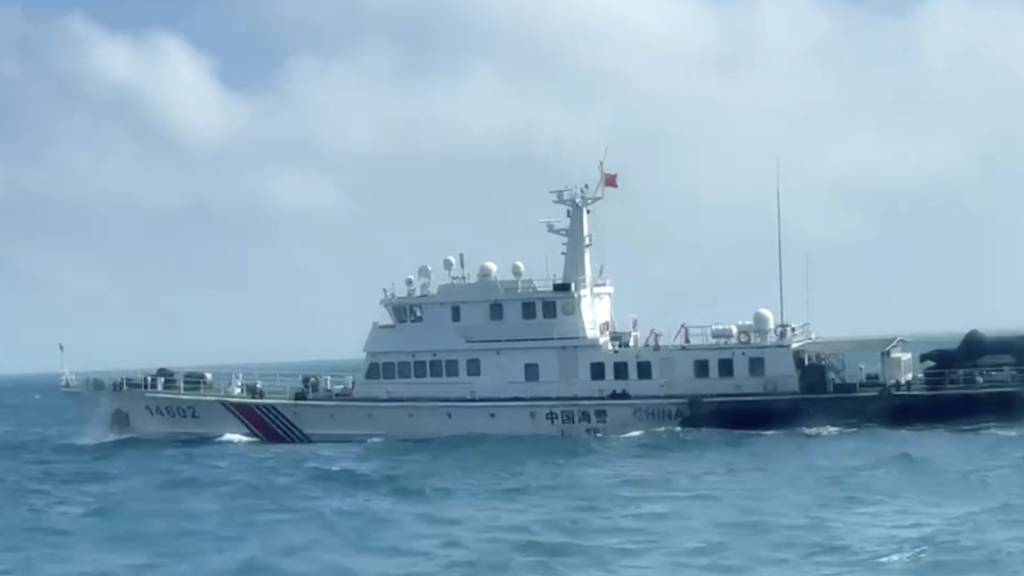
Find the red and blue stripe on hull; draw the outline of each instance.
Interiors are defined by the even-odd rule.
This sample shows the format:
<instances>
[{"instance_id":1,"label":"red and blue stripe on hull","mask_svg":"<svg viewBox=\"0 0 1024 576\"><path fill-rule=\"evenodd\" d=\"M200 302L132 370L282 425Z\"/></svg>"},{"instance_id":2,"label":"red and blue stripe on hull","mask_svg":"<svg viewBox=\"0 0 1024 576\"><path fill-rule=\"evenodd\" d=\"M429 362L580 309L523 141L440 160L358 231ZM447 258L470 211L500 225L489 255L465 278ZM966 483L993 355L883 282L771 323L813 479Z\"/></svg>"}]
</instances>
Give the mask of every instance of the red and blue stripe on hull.
<instances>
[{"instance_id":1,"label":"red and blue stripe on hull","mask_svg":"<svg viewBox=\"0 0 1024 576\"><path fill-rule=\"evenodd\" d=\"M279 409L272 404L222 401L224 408L238 419L253 436L265 442L282 443L308 443L312 441L308 435Z\"/></svg>"}]
</instances>

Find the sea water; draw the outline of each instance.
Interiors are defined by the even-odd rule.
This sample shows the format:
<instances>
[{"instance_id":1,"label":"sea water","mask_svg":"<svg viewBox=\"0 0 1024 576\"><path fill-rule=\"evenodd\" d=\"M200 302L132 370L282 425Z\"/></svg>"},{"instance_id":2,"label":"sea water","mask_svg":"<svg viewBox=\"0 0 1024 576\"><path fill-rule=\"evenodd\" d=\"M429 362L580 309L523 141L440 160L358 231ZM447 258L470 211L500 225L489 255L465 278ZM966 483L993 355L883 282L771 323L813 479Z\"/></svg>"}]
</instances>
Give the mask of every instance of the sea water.
<instances>
[{"instance_id":1,"label":"sea water","mask_svg":"<svg viewBox=\"0 0 1024 576\"><path fill-rule=\"evenodd\" d=\"M598 438L464 438L414 442L392 441L326 445L267 445L236 434L205 442L143 441L89 428L50 376L0 377L0 574L469 574L506 575L545 574L870 574L987 575L1024 573L1024 427L1002 423L898 429L871 427L817 427L748 432L666 429Z\"/></svg>"}]
</instances>

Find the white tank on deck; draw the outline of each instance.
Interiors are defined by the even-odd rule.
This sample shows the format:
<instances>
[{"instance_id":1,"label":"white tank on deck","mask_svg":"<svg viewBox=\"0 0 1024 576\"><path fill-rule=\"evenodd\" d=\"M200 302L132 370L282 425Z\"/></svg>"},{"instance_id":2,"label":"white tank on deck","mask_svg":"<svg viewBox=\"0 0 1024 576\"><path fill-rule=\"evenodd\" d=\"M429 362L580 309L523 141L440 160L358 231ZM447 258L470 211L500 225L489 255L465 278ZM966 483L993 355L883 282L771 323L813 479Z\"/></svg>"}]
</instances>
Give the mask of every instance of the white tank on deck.
<instances>
[{"instance_id":1,"label":"white tank on deck","mask_svg":"<svg viewBox=\"0 0 1024 576\"><path fill-rule=\"evenodd\" d=\"M497 265L493 262L487 261L480 265L477 276L478 281L484 282L487 281L493 281L497 279Z\"/></svg>"},{"instance_id":2,"label":"white tank on deck","mask_svg":"<svg viewBox=\"0 0 1024 576\"><path fill-rule=\"evenodd\" d=\"M710 330L710 334L713 339L720 340L731 340L736 338L737 334L737 326L729 324L731 325L713 325Z\"/></svg>"},{"instance_id":3,"label":"white tank on deck","mask_svg":"<svg viewBox=\"0 0 1024 576\"><path fill-rule=\"evenodd\" d=\"M775 325L773 313L769 309L761 308L756 310L753 316L753 322L754 330L757 334L762 335L770 334L774 331Z\"/></svg>"}]
</instances>

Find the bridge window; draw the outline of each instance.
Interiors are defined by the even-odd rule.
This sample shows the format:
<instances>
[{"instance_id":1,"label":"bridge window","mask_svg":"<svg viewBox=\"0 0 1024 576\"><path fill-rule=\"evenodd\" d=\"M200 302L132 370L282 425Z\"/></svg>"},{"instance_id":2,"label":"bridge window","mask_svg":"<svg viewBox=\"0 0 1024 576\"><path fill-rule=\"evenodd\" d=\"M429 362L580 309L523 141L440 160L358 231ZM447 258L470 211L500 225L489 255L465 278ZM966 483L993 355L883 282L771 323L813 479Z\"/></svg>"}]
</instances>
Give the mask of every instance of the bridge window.
<instances>
[{"instance_id":1,"label":"bridge window","mask_svg":"<svg viewBox=\"0 0 1024 576\"><path fill-rule=\"evenodd\" d=\"M394 362L383 362L382 367L383 379L388 380L394 380L396 375Z\"/></svg>"},{"instance_id":2,"label":"bridge window","mask_svg":"<svg viewBox=\"0 0 1024 576\"><path fill-rule=\"evenodd\" d=\"M413 373L414 377L418 379L422 379L427 377L427 362L423 360L418 360L413 362Z\"/></svg>"},{"instance_id":3,"label":"bridge window","mask_svg":"<svg viewBox=\"0 0 1024 576\"><path fill-rule=\"evenodd\" d=\"M429 362L429 376L432 378L443 378L443 367L442 360L438 359L431 359Z\"/></svg>"},{"instance_id":4,"label":"bridge window","mask_svg":"<svg viewBox=\"0 0 1024 576\"><path fill-rule=\"evenodd\" d=\"M454 378L459 377L459 361L455 359L444 360L444 366L445 376L448 378Z\"/></svg>"},{"instance_id":5,"label":"bridge window","mask_svg":"<svg viewBox=\"0 0 1024 576\"><path fill-rule=\"evenodd\" d=\"M615 380L629 380L629 366L628 362L622 361L618 361L613 363L613 376Z\"/></svg>"},{"instance_id":6,"label":"bridge window","mask_svg":"<svg viewBox=\"0 0 1024 576\"><path fill-rule=\"evenodd\" d=\"M652 365L650 361L643 360L645 361L638 361L636 366L637 376L638 380L652 380Z\"/></svg>"},{"instance_id":7,"label":"bridge window","mask_svg":"<svg viewBox=\"0 0 1024 576\"><path fill-rule=\"evenodd\" d=\"M408 308L405 306L392 306L392 312L396 323L404 323L408 322Z\"/></svg>"},{"instance_id":8,"label":"bridge window","mask_svg":"<svg viewBox=\"0 0 1024 576\"><path fill-rule=\"evenodd\" d=\"M710 377L710 367L709 360L705 359L698 359L694 361L693 368L694 378L701 379L706 379Z\"/></svg>"},{"instance_id":9,"label":"bridge window","mask_svg":"<svg viewBox=\"0 0 1024 576\"><path fill-rule=\"evenodd\" d=\"M604 362L592 362L590 365L590 379L593 381L602 381L606 379L606 367Z\"/></svg>"},{"instance_id":10,"label":"bridge window","mask_svg":"<svg viewBox=\"0 0 1024 576\"><path fill-rule=\"evenodd\" d=\"M417 304L410 306L409 311L409 318L410 322L414 323L418 323L423 321L423 311L422 306Z\"/></svg>"},{"instance_id":11,"label":"bridge window","mask_svg":"<svg viewBox=\"0 0 1024 576\"><path fill-rule=\"evenodd\" d=\"M376 362L371 362L373 363L368 364L365 375L366 380L379 380L381 376L380 364Z\"/></svg>"},{"instance_id":12,"label":"bridge window","mask_svg":"<svg viewBox=\"0 0 1024 576\"><path fill-rule=\"evenodd\" d=\"M532 320L537 318L537 311L536 302L532 301L525 301L521 303L522 309L522 318L525 320Z\"/></svg>"},{"instance_id":13,"label":"bridge window","mask_svg":"<svg viewBox=\"0 0 1024 576\"><path fill-rule=\"evenodd\" d=\"M466 360L466 370L467 376L474 377L479 377L481 374L481 363L479 359L474 358Z\"/></svg>"},{"instance_id":14,"label":"bridge window","mask_svg":"<svg viewBox=\"0 0 1024 576\"><path fill-rule=\"evenodd\" d=\"M556 302L551 300L542 301L542 315L544 319L553 319L557 317L557 309Z\"/></svg>"},{"instance_id":15,"label":"bridge window","mask_svg":"<svg viewBox=\"0 0 1024 576\"><path fill-rule=\"evenodd\" d=\"M451 322L456 323L461 323L461 309L460 305L452 305L450 310L451 314Z\"/></svg>"},{"instance_id":16,"label":"bridge window","mask_svg":"<svg viewBox=\"0 0 1024 576\"><path fill-rule=\"evenodd\" d=\"M765 376L766 370L764 357L755 357L753 356L748 358L748 366L749 376L754 377L761 377Z\"/></svg>"},{"instance_id":17,"label":"bridge window","mask_svg":"<svg viewBox=\"0 0 1024 576\"><path fill-rule=\"evenodd\" d=\"M503 304L499 302L495 302L490 304L489 311L489 316L491 321L502 321L504 316L503 309Z\"/></svg>"},{"instance_id":18,"label":"bridge window","mask_svg":"<svg viewBox=\"0 0 1024 576\"><path fill-rule=\"evenodd\" d=\"M408 361L402 361L397 363L397 375L399 379L407 379L411 378L411 363Z\"/></svg>"},{"instance_id":19,"label":"bridge window","mask_svg":"<svg viewBox=\"0 0 1024 576\"><path fill-rule=\"evenodd\" d=\"M535 363L525 363L524 366L524 380L528 382L536 382L540 380L539 364Z\"/></svg>"},{"instance_id":20,"label":"bridge window","mask_svg":"<svg viewBox=\"0 0 1024 576\"><path fill-rule=\"evenodd\" d=\"M719 358L717 363L718 367L718 378L732 378L734 375L734 366L732 358Z\"/></svg>"}]
</instances>

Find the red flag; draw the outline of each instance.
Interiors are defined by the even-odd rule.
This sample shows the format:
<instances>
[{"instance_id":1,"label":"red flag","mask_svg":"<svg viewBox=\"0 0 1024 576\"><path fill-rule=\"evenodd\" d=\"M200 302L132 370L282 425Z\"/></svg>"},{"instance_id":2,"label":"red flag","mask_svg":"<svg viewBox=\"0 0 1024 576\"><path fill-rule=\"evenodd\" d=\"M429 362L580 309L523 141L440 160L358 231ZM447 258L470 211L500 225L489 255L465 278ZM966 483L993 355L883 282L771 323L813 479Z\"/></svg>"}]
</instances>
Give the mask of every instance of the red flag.
<instances>
[{"instance_id":1,"label":"red flag","mask_svg":"<svg viewBox=\"0 0 1024 576\"><path fill-rule=\"evenodd\" d=\"M603 186L607 188L618 188L617 173L603 173Z\"/></svg>"}]
</instances>

